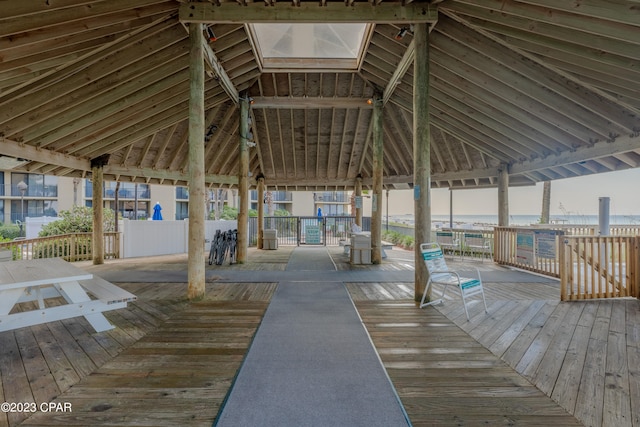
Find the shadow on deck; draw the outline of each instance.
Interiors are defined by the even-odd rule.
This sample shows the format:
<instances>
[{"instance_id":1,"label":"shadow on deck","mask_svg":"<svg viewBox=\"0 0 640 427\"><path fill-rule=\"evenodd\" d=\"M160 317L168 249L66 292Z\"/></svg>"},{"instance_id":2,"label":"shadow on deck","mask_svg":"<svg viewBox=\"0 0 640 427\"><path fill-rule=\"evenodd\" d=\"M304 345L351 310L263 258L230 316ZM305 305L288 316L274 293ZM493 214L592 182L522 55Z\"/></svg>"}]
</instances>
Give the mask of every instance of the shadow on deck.
<instances>
[{"instance_id":1,"label":"shadow on deck","mask_svg":"<svg viewBox=\"0 0 640 427\"><path fill-rule=\"evenodd\" d=\"M639 426L640 307L637 300L599 301L560 303L557 282L524 273L517 274L488 262L470 261L491 279L485 285L490 314L474 306L468 323L460 302L453 292L443 305L421 310L414 305L412 280L387 280L391 273L413 274L413 253L394 249L382 265L350 267L338 248L329 249L338 270L356 272L346 285L413 425L547 425ZM206 299L193 305L184 300L186 284L163 281L166 272L186 270L186 256L113 261L101 266L81 265L95 274L112 270L156 272L157 281L118 283L140 298L128 308L105 314L117 329L96 334L82 317L0 334L2 402L34 402L36 410L0 413L0 426L77 425L211 425L224 399L277 284L272 281L219 283L217 277L235 272L284 271L292 248L282 247L276 251L249 250L250 263L209 267ZM68 412L42 411L42 402L70 403L73 412ZM357 281L359 272L379 272L380 281Z\"/></svg>"}]
</instances>

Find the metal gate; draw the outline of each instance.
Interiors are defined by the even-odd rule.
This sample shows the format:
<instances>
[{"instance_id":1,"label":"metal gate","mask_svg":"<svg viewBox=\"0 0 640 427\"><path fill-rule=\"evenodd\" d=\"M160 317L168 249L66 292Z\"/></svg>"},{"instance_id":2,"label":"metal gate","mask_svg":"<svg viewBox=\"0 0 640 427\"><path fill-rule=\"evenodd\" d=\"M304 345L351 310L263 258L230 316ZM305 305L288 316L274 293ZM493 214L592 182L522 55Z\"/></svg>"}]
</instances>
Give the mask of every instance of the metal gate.
<instances>
[{"instance_id":1,"label":"metal gate","mask_svg":"<svg viewBox=\"0 0 640 427\"><path fill-rule=\"evenodd\" d=\"M326 218L314 216L307 217L298 217L298 245L326 245Z\"/></svg>"},{"instance_id":2,"label":"metal gate","mask_svg":"<svg viewBox=\"0 0 640 427\"><path fill-rule=\"evenodd\" d=\"M273 229L277 231L278 245L282 246L305 245L311 245L338 246L341 240L346 240L352 224L356 218L349 216L331 216L327 217L307 216L297 216L281 217L271 216L264 218L264 229ZM249 217L249 241L251 246L257 246L257 217ZM370 222L368 218L363 218L363 230L368 231Z\"/></svg>"}]
</instances>

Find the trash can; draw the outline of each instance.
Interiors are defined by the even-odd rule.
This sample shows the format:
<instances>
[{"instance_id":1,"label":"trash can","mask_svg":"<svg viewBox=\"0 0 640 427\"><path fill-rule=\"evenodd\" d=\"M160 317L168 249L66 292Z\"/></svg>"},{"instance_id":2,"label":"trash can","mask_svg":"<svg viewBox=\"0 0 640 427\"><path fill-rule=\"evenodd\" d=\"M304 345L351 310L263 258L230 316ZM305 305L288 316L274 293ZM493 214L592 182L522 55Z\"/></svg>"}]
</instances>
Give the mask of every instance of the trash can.
<instances>
[{"instance_id":1,"label":"trash can","mask_svg":"<svg viewBox=\"0 0 640 427\"><path fill-rule=\"evenodd\" d=\"M278 244L277 243L277 230L273 229L267 229L263 230L263 249L268 250L273 250L277 249Z\"/></svg>"},{"instance_id":2,"label":"trash can","mask_svg":"<svg viewBox=\"0 0 640 427\"><path fill-rule=\"evenodd\" d=\"M371 238L369 234L357 234L353 233L351 237L350 260L351 264L371 264Z\"/></svg>"}]
</instances>

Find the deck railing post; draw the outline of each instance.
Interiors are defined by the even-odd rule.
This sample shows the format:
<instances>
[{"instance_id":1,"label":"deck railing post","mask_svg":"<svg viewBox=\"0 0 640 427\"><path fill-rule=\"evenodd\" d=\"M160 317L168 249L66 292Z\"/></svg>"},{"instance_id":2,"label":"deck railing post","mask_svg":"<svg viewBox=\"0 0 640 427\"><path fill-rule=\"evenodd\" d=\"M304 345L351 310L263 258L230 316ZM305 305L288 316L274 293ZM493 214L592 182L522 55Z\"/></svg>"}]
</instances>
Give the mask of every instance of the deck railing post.
<instances>
[{"instance_id":1,"label":"deck railing post","mask_svg":"<svg viewBox=\"0 0 640 427\"><path fill-rule=\"evenodd\" d=\"M559 260L560 276L560 301L566 301L567 297L567 281L568 279L567 274L568 268L566 264L566 260L567 258L565 253L567 245L566 239L562 239L559 245L558 256Z\"/></svg>"},{"instance_id":2,"label":"deck railing post","mask_svg":"<svg viewBox=\"0 0 640 427\"><path fill-rule=\"evenodd\" d=\"M640 270L640 237L636 236L633 238L633 242L630 246L632 253L629 259L631 260L630 273L630 295L636 298L640 298Z\"/></svg>"}]
</instances>

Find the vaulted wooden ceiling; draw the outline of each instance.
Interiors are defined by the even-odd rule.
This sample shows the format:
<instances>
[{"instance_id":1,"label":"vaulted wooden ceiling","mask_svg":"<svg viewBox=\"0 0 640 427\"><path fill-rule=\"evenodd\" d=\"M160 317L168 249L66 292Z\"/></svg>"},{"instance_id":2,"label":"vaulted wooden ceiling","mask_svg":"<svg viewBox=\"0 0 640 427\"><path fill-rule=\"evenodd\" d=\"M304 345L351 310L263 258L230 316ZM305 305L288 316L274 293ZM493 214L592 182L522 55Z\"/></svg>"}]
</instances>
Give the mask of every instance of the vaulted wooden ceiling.
<instances>
[{"instance_id":1,"label":"vaulted wooden ceiling","mask_svg":"<svg viewBox=\"0 0 640 427\"><path fill-rule=\"evenodd\" d=\"M254 147L250 149L250 173L265 175L268 187L283 189L351 189L358 174L370 185L372 172L371 131L372 108L365 101L378 93L384 98L384 183L389 188L410 188L413 179L412 140L413 46L409 21L418 17L430 23L431 170L433 187L484 187L496 185L499 165L508 163L512 185L526 185L542 181L640 167L640 0L523 1L461 0L398 2L376 1L210 2L194 3L154 0L6 0L0 2L0 155L0 164L23 171L76 177L90 174L90 160L108 154L105 179L170 184L186 184L189 83L188 56L188 21L209 21L217 39L207 44L205 165L209 185L236 185L238 169L238 93L247 93L254 101L251 110ZM359 67L353 71L325 69L268 70L256 55L255 41L250 35L250 22L275 22L284 18L297 22L343 20L373 22ZM402 39L396 37L403 28L408 30Z\"/></svg>"}]
</instances>

